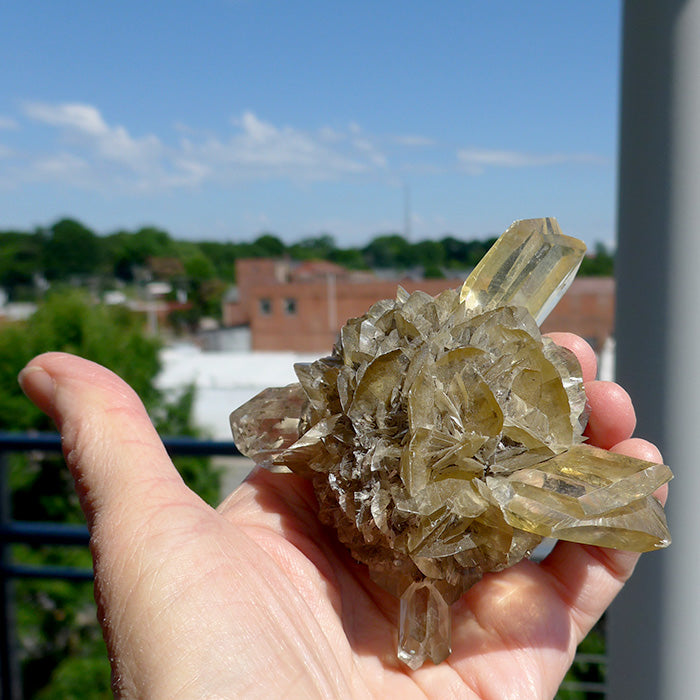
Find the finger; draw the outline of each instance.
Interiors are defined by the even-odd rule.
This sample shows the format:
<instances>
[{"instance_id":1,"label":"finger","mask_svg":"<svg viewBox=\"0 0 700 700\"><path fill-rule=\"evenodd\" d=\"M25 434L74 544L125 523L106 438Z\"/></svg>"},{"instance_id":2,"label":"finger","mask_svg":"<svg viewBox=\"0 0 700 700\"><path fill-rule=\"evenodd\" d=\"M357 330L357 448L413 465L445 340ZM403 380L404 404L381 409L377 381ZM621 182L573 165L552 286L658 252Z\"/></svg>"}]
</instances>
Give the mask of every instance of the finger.
<instances>
[{"instance_id":1,"label":"finger","mask_svg":"<svg viewBox=\"0 0 700 700\"><path fill-rule=\"evenodd\" d=\"M189 493L171 462L141 402L132 389L113 373L94 363L63 353L49 353L33 359L20 374L19 381L27 396L53 419L62 435L63 448L66 461L73 475L82 506L91 527L97 519L106 519L112 524L132 517L145 518L151 507L166 500L187 499Z\"/></svg>"},{"instance_id":2,"label":"finger","mask_svg":"<svg viewBox=\"0 0 700 700\"><path fill-rule=\"evenodd\" d=\"M652 443L646 440L639 438L632 438L623 440L609 448L611 452L635 457L642 460L659 464L663 463L663 458L659 449Z\"/></svg>"},{"instance_id":3,"label":"finger","mask_svg":"<svg viewBox=\"0 0 700 700\"><path fill-rule=\"evenodd\" d=\"M571 333L557 332L545 334L557 344L570 350L575 354L582 368L583 378L585 382L595 379L597 372L597 361L596 356L592 348L584 339L577 335Z\"/></svg>"},{"instance_id":4,"label":"finger","mask_svg":"<svg viewBox=\"0 0 700 700\"><path fill-rule=\"evenodd\" d=\"M539 566L547 573L553 586L562 600L569 606L579 642L585 636L615 597L634 570L640 554L561 541ZM652 444L640 439L622 441L610 451L649 461L661 462L661 454ZM664 498L666 490L663 486L661 490Z\"/></svg>"},{"instance_id":5,"label":"finger","mask_svg":"<svg viewBox=\"0 0 700 700\"><path fill-rule=\"evenodd\" d=\"M660 464L664 462L662 455L658 448L652 443L639 438L632 438L623 441L610 448L610 452L633 456L646 461ZM668 493L668 484L663 484L653 495L664 505L667 499Z\"/></svg>"},{"instance_id":6,"label":"finger","mask_svg":"<svg viewBox=\"0 0 700 700\"><path fill-rule=\"evenodd\" d=\"M608 449L631 437L636 424L636 416L632 402L626 391L616 383L604 381L594 381L585 383L585 389L591 412L588 424L584 434L589 438L590 443L596 446Z\"/></svg>"}]
</instances>

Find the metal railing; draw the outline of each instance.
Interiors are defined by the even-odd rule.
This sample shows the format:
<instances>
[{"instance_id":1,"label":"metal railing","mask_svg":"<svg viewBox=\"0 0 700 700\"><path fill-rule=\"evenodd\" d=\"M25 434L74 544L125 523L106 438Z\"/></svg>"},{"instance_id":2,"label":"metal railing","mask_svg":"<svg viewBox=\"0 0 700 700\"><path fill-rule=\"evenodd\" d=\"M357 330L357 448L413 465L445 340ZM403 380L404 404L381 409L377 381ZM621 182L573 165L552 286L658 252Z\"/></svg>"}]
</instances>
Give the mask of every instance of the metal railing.
<instances>
[{"instance_id":1,"label":"metal railing","mask_svg":"<svg viewBox=\"0 0 700 700\"><path fill-rule=\"evenodd\" d=\"M0 697L4 700L17 700L21 699L20 675L16 660L16 638L12 589L13 579L31 578L36 579L61 579L71 581L84 581L93 579L92 569L43 565L33 566L12 563L11 547L16 544L71 546L87 546L89 542L87 526L61 523L12 521L8 475L8 453L24 452L61 453L61 440L58 434L18 434L0 433ZM241 456L231 441L203 441L190 438L173 437L162 440L170 456ZM571 697L566 693L574 693L576 698L585 697L594 700L605 700L607 686L603 683L566 679L561 687L561 697ZM606 655L578 653L575 663L594 664L604 668L607 662Z\"/></svg>"},{"instance_id":2,"label":"metal railing","mask_svg":"<svg viewBox=\"0 0 700 700\"><path fill-rule=\"evenodd\" d=\"M21 696L20 675L15 652L17 643L12 584L14 579L30 578L35 579L60 579L72 581L84 581L93 579L93 570L71 567L43 566L32 566L13 563L11 555L11 547L16 544L73 546L88 546L89 534L86 526L61 523L16 521L11 518L11 496L8 480L8 454L21 452L60 453L62 445L60 435L43 433L33 434L0 433L0 697L4 700L18 700ZM171 437L163 440L167 451L172 456L241 456L232 442L216 441L204 441L191 438Z\"/></svg>"}]
</instances>

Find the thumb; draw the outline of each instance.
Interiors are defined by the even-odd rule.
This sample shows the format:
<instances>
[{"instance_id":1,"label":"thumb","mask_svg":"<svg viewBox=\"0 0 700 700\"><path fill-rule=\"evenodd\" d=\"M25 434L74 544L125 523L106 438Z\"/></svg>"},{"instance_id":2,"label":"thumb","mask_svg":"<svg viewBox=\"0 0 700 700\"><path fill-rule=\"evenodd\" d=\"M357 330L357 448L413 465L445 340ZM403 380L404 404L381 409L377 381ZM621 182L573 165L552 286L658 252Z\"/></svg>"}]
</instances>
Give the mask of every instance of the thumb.
<instances>
[{"instance_id":1,"label":"thumb","mask_svg":"<svg viewBox=\"0 0 700 700\"><path fill-rule=\"evenodd\" d=\"M64 353L48 353L34 358L20 373L19 382L27 397L54 420L61 434L64 456L73 476L82 506L92 532L94 526L121 529L128 524L133 526L149 516L149 512L165 503L190 503L198 498L188 490L172 463L140 400L133 390L115 374L95 363Z\"/></svg>"}]
</instances>

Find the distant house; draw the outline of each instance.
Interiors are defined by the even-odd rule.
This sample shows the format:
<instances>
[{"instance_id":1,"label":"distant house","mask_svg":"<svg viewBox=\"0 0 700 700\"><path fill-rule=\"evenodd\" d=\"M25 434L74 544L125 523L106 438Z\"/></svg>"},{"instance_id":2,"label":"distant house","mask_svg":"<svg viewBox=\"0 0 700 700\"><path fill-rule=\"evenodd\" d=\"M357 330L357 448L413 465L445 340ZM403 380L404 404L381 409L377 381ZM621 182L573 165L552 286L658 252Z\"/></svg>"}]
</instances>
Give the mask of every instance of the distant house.
<instances>
[{"instance_id":1,"label":"distant house","mask_svg":"<svg viewBox=\"0 0 700 700\"><path fill-rule=\"evenodd\" d=\"M225 297L223 304L223 322L226 327L246 326L250 329L251 349L259 351L287 351L311 353L330 352L341 328L349 318L360 316L377 300L395 297L398 284L409 292L421 290L434 296L449 288L459 288L464 281L463 277L448 279L420 279L397 276L393 279L381 278L371 272L352 271L326 261L308 261L296 264L287 260L259 258L237 260L236 265L237 289ZM582 278L575 282L542 328L546 330L567 330L584 335L598 351L613 330L614 284L612 278Z\"/></svg>"}]
</instances>

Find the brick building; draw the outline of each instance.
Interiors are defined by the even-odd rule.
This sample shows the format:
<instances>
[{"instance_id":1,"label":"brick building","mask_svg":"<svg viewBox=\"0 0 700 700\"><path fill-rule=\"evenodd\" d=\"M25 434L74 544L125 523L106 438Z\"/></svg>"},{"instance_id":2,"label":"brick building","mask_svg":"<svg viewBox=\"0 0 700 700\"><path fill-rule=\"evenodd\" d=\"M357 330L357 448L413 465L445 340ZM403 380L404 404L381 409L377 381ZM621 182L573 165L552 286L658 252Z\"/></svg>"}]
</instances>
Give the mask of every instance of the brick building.
<instances>
[{"instance_id":1,"label":"brick building","mask_svg":"<svg viewBox=\"0 0 700 700\"><path fill-rule=\"evenodd\" d=\"M444 279L417 279L405 277L385 280L370 272L351 271L329 262L311 261L298 264L276 259L243 259L236 262L237 286L236 294L224 303L223 314L224 325L231 327L245 325L250 327L252 350L264 351L329 352L346 320L361 315L377 300L394 297L399 284L409 292L420 290L435 295L448 288L460 287L464 278ZM575 282L543 326L543 330L570 330L586 337L596 350L600 350L606 338L612 334L614 310L614 281L610 278L581 278Z\"/></svg>"},{"instance_id":2,"label":"brick building","mask_svg":"<svg viewBox=\"0 0 700 700\"><path fill-rule=\"evenodd\" d=\"M542 332L561 331L569 331L577 334L586 339L597 353L601 351L606 340L614 334L615 296L615 281L613 277L578 277L541 326Z\"/></svg>"}]
</instances>

